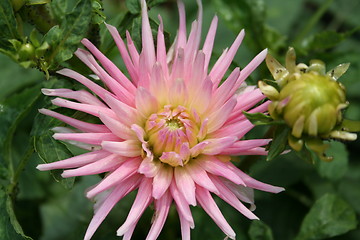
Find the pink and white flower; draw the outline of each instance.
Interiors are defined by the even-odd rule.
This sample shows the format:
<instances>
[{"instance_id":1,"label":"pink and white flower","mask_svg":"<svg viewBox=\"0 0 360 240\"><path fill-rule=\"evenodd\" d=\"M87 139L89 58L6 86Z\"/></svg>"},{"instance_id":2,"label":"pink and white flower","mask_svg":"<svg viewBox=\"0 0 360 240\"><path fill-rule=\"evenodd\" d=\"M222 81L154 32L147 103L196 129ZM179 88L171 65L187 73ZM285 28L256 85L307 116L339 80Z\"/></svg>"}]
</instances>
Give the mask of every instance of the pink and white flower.
<instances>
[{"instance_id":1,"label":"pink and white flower","mask_svg":"<svg viewBox=\"0 0 360 240\"><path fill-rule=\"evenodd\" d=\"M85 39L81 41L88 50L78 49L75 54L82 61L100 78L107 88L103 88L79 73L69 69L62 69L57 73L76 80L88 88L93 94L85 90L75 91L68 89L43 89L43 94L58 97L51 101L55 105L83 112L99 118L101 124L88 123L45 109L39 109L41 113L57 118L73 128L55 128L54 139L66 141L91 151L84 154L60 161L39 165L38 170L65 169L63 177L70 177L106 173L104 179L85 193L89 199L96 197L94 216L89 225L84 239L90 239L98 227L117 202L129 193L137 189L137 195L126 220L116 233L125 240L130 239L138 221L144 211L150 204L154 204L155 214L147 239L156 239L160 233L168 214L171 204L175 204L181 223L182 240L190 239L190 229L195 227L190 206L200 205L230 239L235 239L235 233L227 222L213 199L212 194L217 195L249 219L257 219L253 212L243 205L244 201L254 207L253 189L276 193L284 189L257 181L240 170L230 161L232 155L265 155L267 151L262 147L268 143L269 139L240 140L254 126L243 116L242 111L259 112L266 112L268 101L254 108L264 97L260 90L254 87L245 85L244 81L265 58L267 50L262 51L243 69L235 68L224 82L220 84L236 53L244 36L244 31L241 31L230 48L225 49L210 71L209 66L218 20L214 17L203 45L200 50L202 18L202 4L198 1L199 8L198 19L193 22L189 37L186 36L185 9L182 2L178 1L180 24L175 42L170 49L166 51L161 17L155 46L149 22L145 0L142 0L142 51L138 52L129 34L126 35L127 43L123 41L115 27L106 25L119 49L128 72L128 77L123 73L89 41Z\"/></svg>"}]
</instances>

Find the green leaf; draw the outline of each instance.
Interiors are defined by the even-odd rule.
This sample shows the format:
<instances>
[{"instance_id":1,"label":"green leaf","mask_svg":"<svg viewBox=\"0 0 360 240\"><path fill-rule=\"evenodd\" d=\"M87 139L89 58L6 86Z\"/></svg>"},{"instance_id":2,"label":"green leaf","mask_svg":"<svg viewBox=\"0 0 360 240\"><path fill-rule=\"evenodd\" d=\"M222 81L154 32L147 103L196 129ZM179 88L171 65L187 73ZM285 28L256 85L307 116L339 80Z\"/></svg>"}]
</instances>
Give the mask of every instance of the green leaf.
<instances>
[{"instance_id":1,"label":"green leaf","mask_svg":"<svg viewBox=\"0 0 360 240\"><path fill-rule=\"evenodd\" d=\"M8 51L11 46L10 42L7 40L13 39L17 39L19 38L17 30L17 25L16 21L10 0L1 0L0 3L0 48L2 48Z\"/></svg>"},{"instance_id":2,"label":"green leaf","mask_svg":"<svg viewBox=\"0 0 360 240\"><path fill-rule=\"evenodd\" d=\"M49 54L46 58L50 64L50 69L54 69L61 63L71 58L72 57L80 42L85 36L89 28L91 20L91 14L92 8L90 0L79 0L79 1L72 11L64 16L60 25L61 26L54 26L44 37L44 41L48 42L51 48L51 50ZM60 11L60 8L57 10Z\"/></svg>"},{"instance_id":3,"label":"green leaf","mask_svg":"<svg viewBox=\"0 0 360 240\"><path fill-rule=\"evenodd\" d=\"M284 124L284 121L276 121L269 116L262 113L248 113L244 111L243 112L243 113L249 121L253 124L258 126L259 125L275 125Z\"/></svg>"},{"instance_id":4,"label":"green leaf","mask_svg":"<svg viewBox=\"0 0 360 240\"><path fill-rule=\"evenodd\" d=\"M250 239L251 240L274 240L273 235L270 227L268 226L263 222L259 220L253 220L251 224L248 232Z\"/></svg>"},{"instance_id":5,"label":"green leaf","mask_svg":"<svg viewBox=\"0 0 360 240\"><path fill-rule=\"evenodd\" d=\"M272 160L283 152L284 152L287 146L288 139L288 135L290 130L289 128L283 125L281 126L277 126L274 132L274 136L272 141L270 144L269 152L267 158L268 161Z\"/></svg>"},{"instance_id":6,"label":"green leaf","mask_svg":"<svg viewBox=\"0 0 360 240\"><path fill-rule=\"evenodd\" d=\"M303 220L299 233L295 239L298 240L309 240L324 239L340 235L345 233L351 230L356 228L357 221L356 220L356 215L354 211L349 204L342 199L338 196L333 194L327 194L317 200Z\"/></svg>"},{"instance_id":7,"label":"green leaf","mask_svg":"<svg viewBox=\"0 0 360 240\"><path fill-rule=\"evenodd\" d=\"M315 162L319 175L326 178L330 180L338 180L343 177L348 169L348 153L346 148L344 144L339 142L331 142L329 148L326 152L328 156L332 156L334 159L330 162L326 162L316 158L316 162Z\"/></svg>"},{"instance_id":8,"label":"green leaf","mask_svg":"<svg viewBox=\"0 0 360 240\"><path fill-rule=\"evenodd\" d=\"M266 13L265 4L264 0L212 0L215 7L219 13L223 18L228 25L233 31L237 33L242 28L246 29L248 36L245 40L250 47L257 51L261 50L265 48L269 48L276 52L281 47L284 45L285 37L270 27L266 25Z\"/></svg>"},{"instance_id":9,"label":"green leaf","mask_svg":"<svg viewBox=\"0 0 360 240\"><path fill-rule=\"evenodd\" d=\"M314 50L319 51L323 51L327 49L332 48L336 46L340 43L346 39L351 35L360 29L360 27L358 27L350 31L342 33L339 33L335 31L324 31L315 34L306 39L302 42L303 47L308 51Z\"/></svg>"},{"instance_id":10,"label":"green leaf","mask_svg":"<svg viewBox=\"0 0 360 240\"><path fill-rule=\"evenodd\" d=\"M139 0L126 0L126 7L128 8L129 12L133 14L137 14L141 12L141 5Z\"/></svg>"},{"instance_id":11,"label":"green leaf","mask_svg":"<svg viewBox=\"0 0 360 240\"><path fill-rule=\"evenodd\" d=\"M35 149L41 159L46 163L48 163L66 159L73 156L70 150L61 142L56 140L51 136L53 135L50 129L54 127L59 126L64 123L56 119L40 114L38 114L35 119L35 122L33 127L32 134L34 137L34 143ZM55 180L61 183L65 188L69 189L73 186L75 178L65 178L65 179L61 177L61 170L53 170L51 172Z\"/></svg>"},{"instance_id":12,"label":"green leaf","mask_svg":"<svg viewBox=\"0 0 360 240\"><path fill-rule=\"evenodd\" d=\"M0 239L5 240L19 240L26 239L30 240L31 238L28 237L23 234L21 227L17 223L14 225L12 220L8 212L9 206L11 206L10 201L10 197L6 195L6 193L0 187ZM13 212L11 208L11 212L13 215Z\"/></svg>"},{"instance_id":13,"label":"green leaf","mask_svg":"<svg viewBox=\"0 0 360 240\"><path fill-rule=\"evenodd\" d=\"M12 141L16 130L20 122L25 118L36 102L41 95L40 91L40 87L41 86L37 85L33 87L26 89L20 93L16 94L9 98L5 101L1 103L0 120L0 144L1 148L0 155L6 162L11 172L13 168L12 151Z\"/></svg>"}]
</instances>

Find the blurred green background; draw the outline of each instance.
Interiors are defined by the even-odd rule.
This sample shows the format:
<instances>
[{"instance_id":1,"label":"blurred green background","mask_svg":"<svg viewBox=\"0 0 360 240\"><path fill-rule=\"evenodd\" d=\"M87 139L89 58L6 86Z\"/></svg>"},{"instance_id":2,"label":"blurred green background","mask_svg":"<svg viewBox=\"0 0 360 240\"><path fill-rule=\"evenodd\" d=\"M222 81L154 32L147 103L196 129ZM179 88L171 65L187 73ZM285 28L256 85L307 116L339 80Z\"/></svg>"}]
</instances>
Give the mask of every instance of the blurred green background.
<instances>
[{"instance_id":1,"label":"blurred green background","mask_svg":"<svg viewBox=\"0 0 360 240\"><path fill-rule=\"evenodd\" d=\"M41 141L50 141L50 125L59 124L37 115L37 109L50 105L49 98L42 97L39 90L42 86L73 85L67 81L51 77L49 81L41 71L31 68L25 69L5 55L0 55L0 143L2 147L0 158L0 239L81 240L92 217L92 203L83 195L86 189L100 180L100 176L85 177L57 182L49 172L40 172L35 169L36 165L42 162L37 153L33 152L34 138L48 134ZM329 239L360 240L360 228L356 226L360 215L360 163L359 158L360 140L344 143L332 142L328 154L334 156L334 161L329 163L318 162L314 165L299 158L292 152L267 163L264 157L247 157L234 159L237 165L257 179L275 185L285 187L286 191L276 195L255 191L255 213L262 221L251 221L217 198L218 205L237 234L237 239L262 240L288 240ZM298 54L298 62L308 63L310 59L322 59L330 69L341 63L351 62L350 68L340 81L345 85L350 106L346 111L346 117L355 120L360 120L360 31L360 1L346 0L339 1L309 0L203 0L204 10L203 31L204 37L214 14L218 15L219 21L213 59L221 55L222 50L229 46L243 27L246 32L246 37L232 65L232 69L236 66L244 67L257 53L266 47L282 63L288 46L294 46ZM93 240L118 239L115 233L126 217L135 196L133 192L117 205L97 231ZM157 15L161 13L170 43L175 38L178 21L176 1L154 1L149 14L157 23ZM196 226L192 233L192 239L204 239L213 240L224 239L224 235L201 208L196 207L192 209ZM130 18L126 14L132 1L103 0L105 21L119 27L124 27L124 18ZM181 239L179 222L175 209L171 208L169 216L159 239ZM117 49L111 47L108 35L101 24L99 47L120 66L122 65ZM133 239L145 239L153 213L152 209L147 209L137 226ZM197 14L196 0L185 0L188 29ZM264 64L250 76L248 83L253 84L260 79L271 77ZM260 137L266 132L266 127L255 127L248 138ZM42 149L49 154L58 154L59 159L77 151L63 152L57 150ZM130 25L134 34L138 29L133 21ZM76 60L70 60L59 65L76 64ZM17 165L26 162L24 170ZM32 30L30 24L23 27Z\"/></svg>"}]
</instances>

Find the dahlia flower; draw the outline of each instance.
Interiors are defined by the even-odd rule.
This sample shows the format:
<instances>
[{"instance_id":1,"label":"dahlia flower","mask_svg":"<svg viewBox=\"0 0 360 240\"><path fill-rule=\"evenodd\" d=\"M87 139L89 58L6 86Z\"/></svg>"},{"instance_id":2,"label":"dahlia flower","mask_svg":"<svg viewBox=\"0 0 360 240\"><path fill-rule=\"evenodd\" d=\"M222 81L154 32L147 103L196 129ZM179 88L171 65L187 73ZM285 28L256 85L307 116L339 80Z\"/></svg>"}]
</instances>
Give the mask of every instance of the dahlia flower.
<instances>
[{"instance_id":1,"label":"dahlia flower","mask_svg":"<svg viewBox=\"0 0 360 240\"><path fill-rule=\"evenodd\" d=\"M268 143L269 139L240 140L254 126L243 116L242 111L259 112L267 111L268 102L253 108L264 97L259 89L244 85L244 81L249 75L265 58L267 51L262 51L242 70L235 68L224 82L220 84L234 57L244 36L244 31L241 31L230 48L226 49L210 71L208 71L217 25L217 16L214 17L201 50L199 48L201 37L202 15L202 6L199 0L198 19L193 22L189 37L186 36L185 9L182 2L178 1L179 15L179 28L176 40L171 48L166 51L161 17L155 46L149 22L146 3L142 0L142 49L139 54L128 32L126 45L114 26L107 26L119 50L128 72L128 77L123 73L87 39L81 41L89 51L78 49L75 54L79 59L85 63L104 84L106 89L71 69L62 69L57 73L76 80L88 88L93 94L85 90L74 91L69 89L42 89L45 95L59 97L52 100L54 105L79 111L98 117L101 124L90 123L69 117L47 109L39 109L41 113L59 119L73 128L55 128L55 139L69 142L90 151L84 154L60 161L39 165L38 170L67 169L61 174L64 178L78 176L106 173L102 181L87 191L86 196L95 199L94 215L83 239L90 239L98 227L117 202L131 192L137 190L137 194L126 220L117 231L117 235L129 240L144 210L153 203L155 212L152 224L146 239L156 239L159 235L167 217L171 204L175 205L180 219L182 239L190 239L190 229L195 227L190 206L200 205L230 239L235 239L235 233L226 221L211 194L217 195L249 219L258 219L251 210L254 206L253 189L276 193L284 189L256 181L230 162L232 155L265 155L267 151L262 147ZM249 203L250 211L242 202Z\"/></svg>"}]
</instances>

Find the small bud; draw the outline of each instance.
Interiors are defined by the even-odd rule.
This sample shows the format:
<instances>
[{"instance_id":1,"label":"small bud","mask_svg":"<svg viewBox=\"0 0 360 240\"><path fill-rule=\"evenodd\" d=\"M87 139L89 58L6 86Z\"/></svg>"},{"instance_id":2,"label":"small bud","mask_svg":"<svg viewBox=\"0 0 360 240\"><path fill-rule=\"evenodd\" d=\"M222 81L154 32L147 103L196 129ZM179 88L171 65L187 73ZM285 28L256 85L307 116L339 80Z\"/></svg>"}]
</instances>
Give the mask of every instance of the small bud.
<instances>
[{"instance_id":1,"label":"small bud","mask_svg":"<svg viewBox=\"0 0 360 240\"><path fill-rule=\"evenodd\" d=\"M22 61L30 60L34 58L35 50L34 46L30 43L24 43L20 48L18 52L19 56L19 60Z\"/></svg>"},{"instance_id":2,"label":"small bud","mask_svg":"<svg viewBox=\"0 0 360 240\"><path fill-rule=\"evenodd\" d=\"M331 139L352 140L356 139L356 134L351 133L344 131L341 127L343 116L342 110L348 106L346 99L344 86L336 80L345 73L350 64L341 64L329 72L325 71L325 63L319 60L311 60L309 66L303 63L296 64L296 55L293 48L289 48L286 57L286 68L270 55L267 56L266 61L268 67L275 81L275 86L268 85L263 81L259 81L259 89L272 101L269 105L268 110L271 117L276 120L284 120L287 126L291 128L288 138L289 145L296 151L301 151L305 143L307 148L313 150L322 159L327 161L332 159L323 155L327 145L322 143L322 139Z\"/></svg>"}]
</instances>

